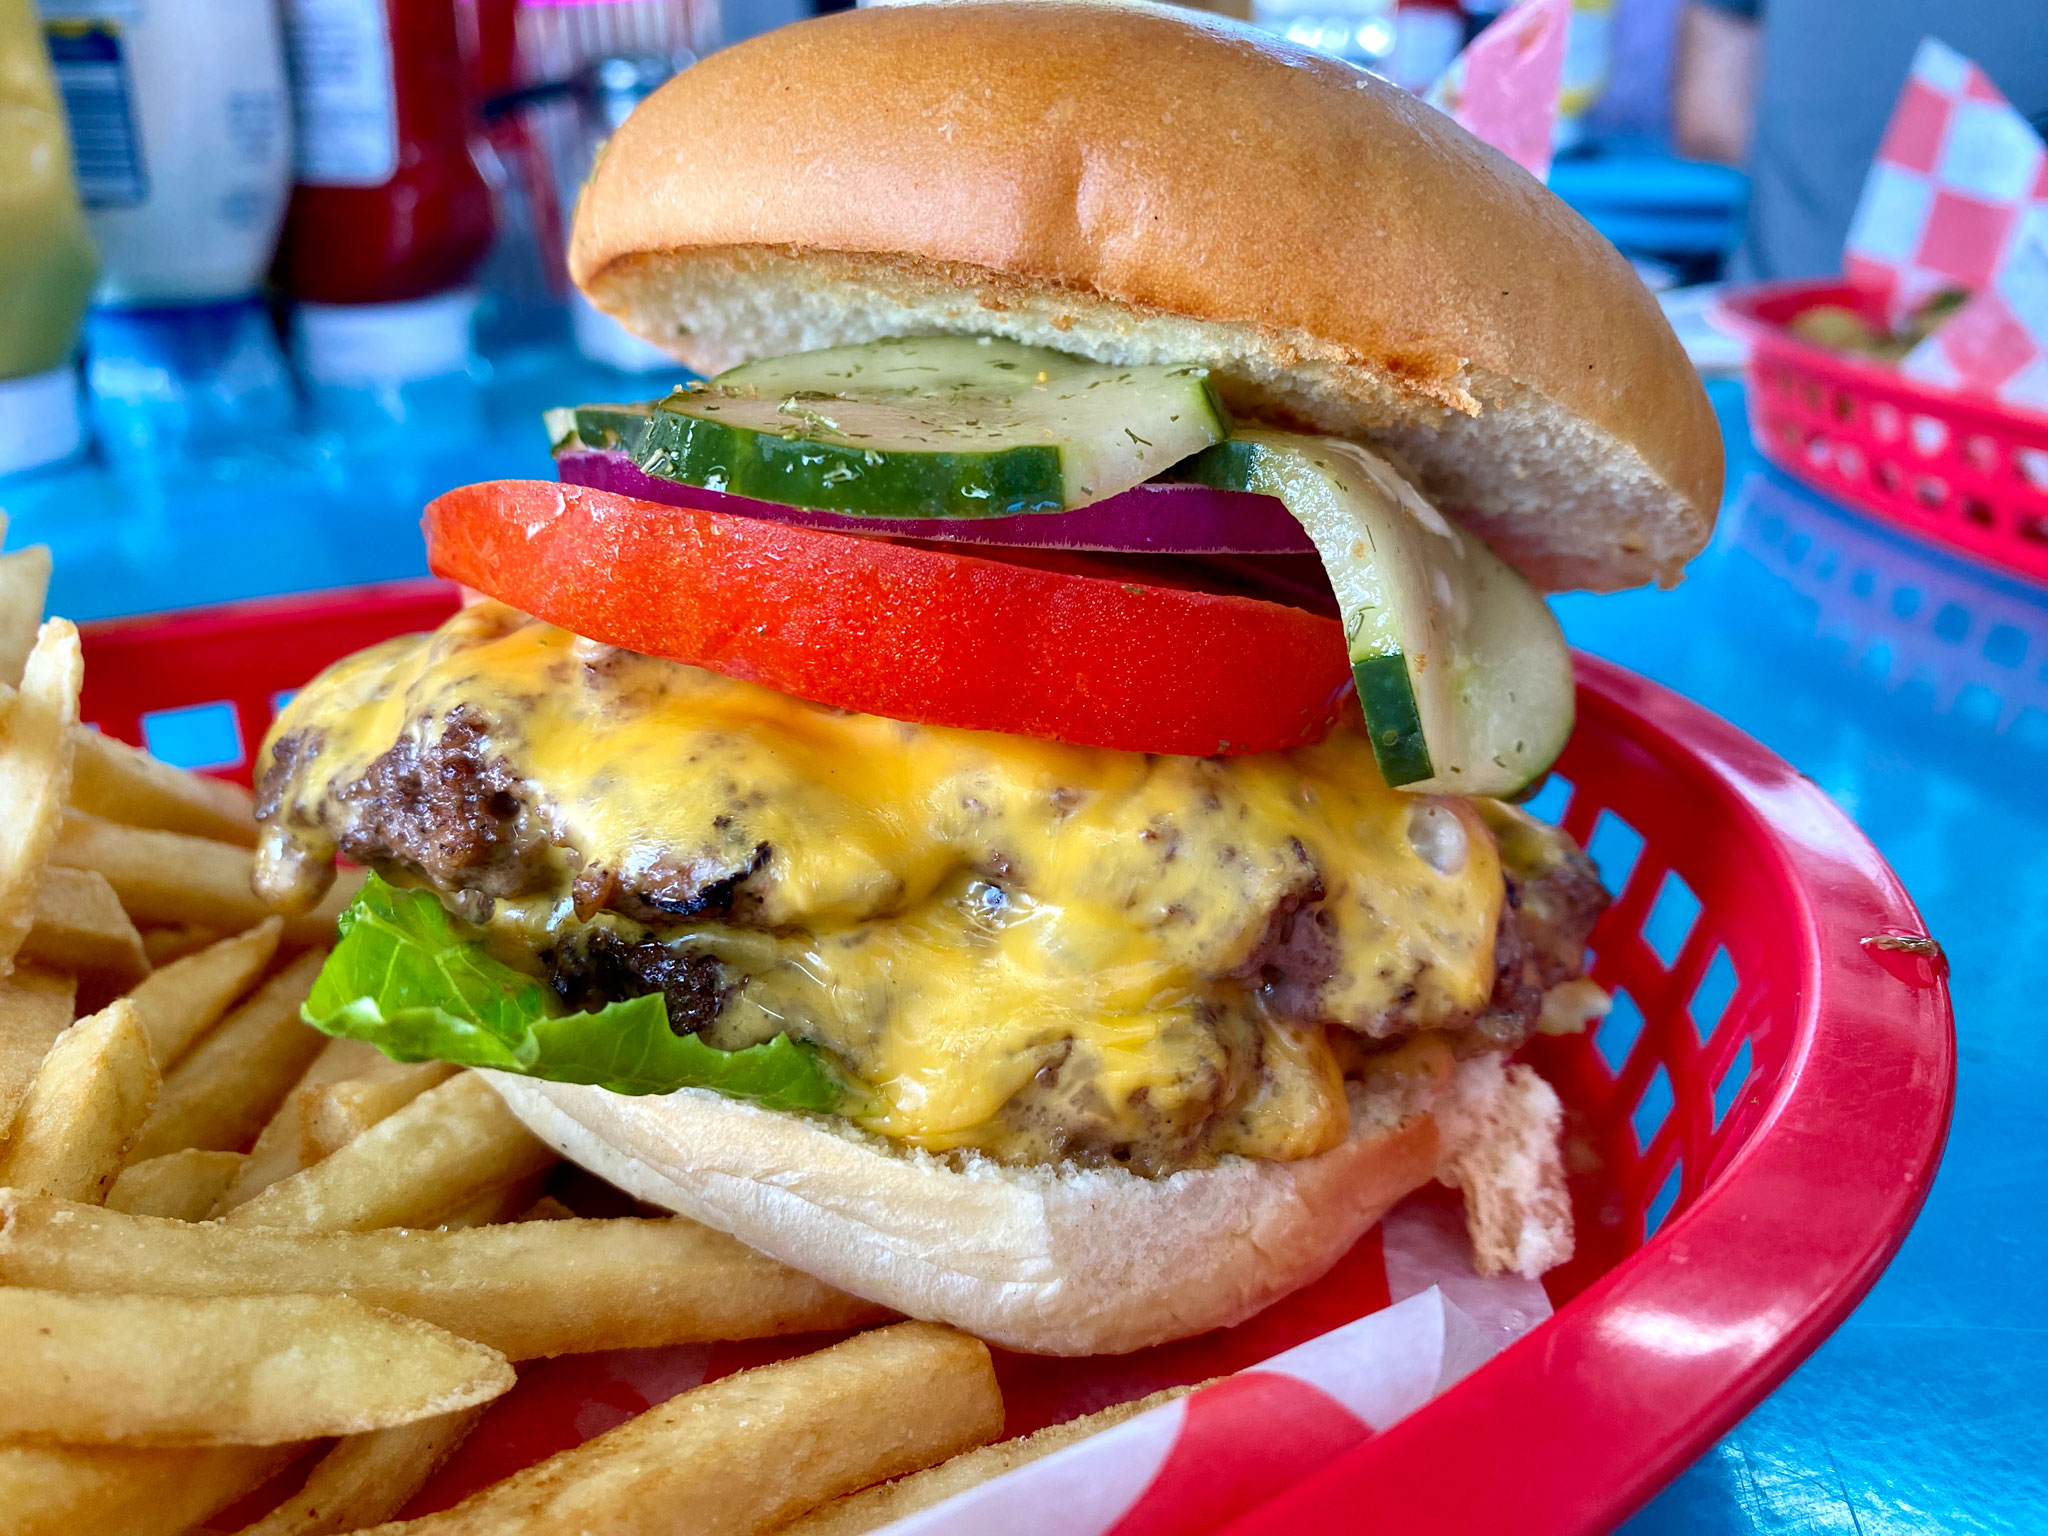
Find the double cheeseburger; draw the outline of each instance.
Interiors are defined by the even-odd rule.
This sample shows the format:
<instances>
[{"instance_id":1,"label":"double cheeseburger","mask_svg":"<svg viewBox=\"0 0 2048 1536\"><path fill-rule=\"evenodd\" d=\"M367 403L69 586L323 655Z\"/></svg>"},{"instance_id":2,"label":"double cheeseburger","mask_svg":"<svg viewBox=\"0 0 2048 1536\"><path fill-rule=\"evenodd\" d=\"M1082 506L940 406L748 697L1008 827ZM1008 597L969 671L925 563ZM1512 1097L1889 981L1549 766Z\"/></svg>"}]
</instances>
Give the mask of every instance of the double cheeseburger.
<instances>
[{"instance_id":1,"label":"double cheeseburger","mask_svg":"<svg viewBox=\"0 0 2048 1536\"><path fill-rule=\"evenodd\" d=\"M560 482L476 484L435 501L425 519L433 568L484 595L433 635L387 642L328 670L282 714L260 762L260 888L285 909L312 905L343 858L372 871L306 1011L321 1029L481 1068L537 1134L610 1181L867 1298L1028 1351L1112 1353L1234 1322L1322 1273L1396 1200L1435 1177L1462 1189L1479 1265L1536 1275L1571 1252L1555 1094L1512 1054L1537 1031L1581 1028L1605 1001L1584 973L1586 936L1607 898L1582 851L1511 803L1540 782L1571 730L1571 659L1540 592L1673 581L1710 532L1722 468L1714 418L1679 345L1622 258L1534 180L1419 102L1370 76L1232 24L1161 9L1038 1L855 11L793 26L709 58L661 89L618 132L580 199L570 263L590 299L706 377L664 399L552 413Z\"/></svg>"}]
</instances>

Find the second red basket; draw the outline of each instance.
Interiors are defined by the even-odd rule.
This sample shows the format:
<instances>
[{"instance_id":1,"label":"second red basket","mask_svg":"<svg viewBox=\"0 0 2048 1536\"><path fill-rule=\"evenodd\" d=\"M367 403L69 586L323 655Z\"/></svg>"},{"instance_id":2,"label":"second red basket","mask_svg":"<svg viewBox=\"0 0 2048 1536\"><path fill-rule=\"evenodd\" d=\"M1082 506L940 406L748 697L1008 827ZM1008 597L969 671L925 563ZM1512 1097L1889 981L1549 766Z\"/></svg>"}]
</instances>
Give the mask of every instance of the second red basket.
<instances>
[{"instance_id":1,"label":"second red basket","mask_svg":"<svg viewBox=\"0 0 2048 1536\"><path fill-rule=\"evenodd\" d=\"M1723 297L1716 318L1749 340L1748 401L1753 437L1763 453L1784 470L1853 506L1870 512L1907 531L2040 581L2048 582L2048 418L1910 379L1891 365L1834 351L1799 337L1789 327L1800 314L1823 305L1842 306L1881 323L1870 298L1840 282L1800 281L1735 290Z\"/></svg>"}]
</instances>

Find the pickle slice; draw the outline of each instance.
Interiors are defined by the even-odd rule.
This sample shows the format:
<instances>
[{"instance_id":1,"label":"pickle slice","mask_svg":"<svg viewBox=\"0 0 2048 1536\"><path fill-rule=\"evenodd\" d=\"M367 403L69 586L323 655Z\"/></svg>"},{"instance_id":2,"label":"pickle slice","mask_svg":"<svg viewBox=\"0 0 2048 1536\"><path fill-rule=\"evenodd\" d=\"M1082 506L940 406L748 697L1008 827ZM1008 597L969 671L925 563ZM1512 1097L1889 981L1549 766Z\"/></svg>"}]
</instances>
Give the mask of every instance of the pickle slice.
<instances>
[{"instance_id":1,"label":"pickle slice","mask_svg":"<svg viewBox=\"0 0 2048 1536\"><path fill-rule=\"evenodd\" d=\"M990 338L937 337L900 339L794 355L746 365L645 407L589 407L549 416L558 449L571 434L592 447L626 447L644 473L787 506L887 518L974 518L1063 511L1128 490L1228 435L1228 417L1201 367L1101 365L1050 350Z\"/></svg>"},{"instance_id":2,"label":"pickle slice","mask_svg":"<svg viewBox=\"0 0 2048 1536\"><path fill-rule=\"evenodd\" d=\"M579 447L597 450L623 450L630 456L635 455L654 407L650 404L592 404L573 407L549 408L542 414L552 453L557 454Z\"/></svg>"},{"instance_id":3,"label":"pickle slice","mask_svg":"<svg viewBox=\"0 0 2048 1536\"><path fill-rule=\"evenodd\" d=\"M1416 791L1501 796L1514 794L1548 771L1569 737L1575 712L1570 650L1544 599L1475 537L1452 526L1384 460L1351 442L1247 430L1197 458L1179 473L1204 484L1271 495L1282 501L1315 543L1338 600L1360 699L1377 760L1387 784Z\"/></svg>"}]
</instances>

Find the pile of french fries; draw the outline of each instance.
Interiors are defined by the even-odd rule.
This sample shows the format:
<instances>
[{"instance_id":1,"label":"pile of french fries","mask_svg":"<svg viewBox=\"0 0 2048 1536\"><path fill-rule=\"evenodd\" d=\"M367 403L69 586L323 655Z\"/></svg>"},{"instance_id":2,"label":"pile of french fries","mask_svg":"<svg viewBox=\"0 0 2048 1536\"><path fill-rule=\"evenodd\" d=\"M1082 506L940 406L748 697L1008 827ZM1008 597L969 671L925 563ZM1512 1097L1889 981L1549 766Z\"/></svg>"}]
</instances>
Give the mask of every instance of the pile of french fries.
<instances>
[{"instance_id":1,"label":"pile of french fries","mask_svg":"<svg viewBox=\"0 0 2048 1536\"><path fill-rule=\"evenodd\" d=\"M249 1536L309 1536L371 1528L398 1533L793 1531L843 1536L887 1523L1140 1410L1139 1402L1000 1445L1004 1410L985 1345L944 1327L899 1320L680 1217L586 1213L636 1208L558 1165L480 1077L438 1063L398 1064L359 1042L326 1039L299 1019L348 887L315 916L286 923L264 912L248 890L254 831L247 791L170 767L80 724L81 644L68 621L41 622L50 558L33 548L0 557L0 1536L162 1536L239 1527ZM516 1362L568 1353L824 1332L852 1332L842 1342L701 1386L436 1514L388 1526L514 1380Z\"/></svg>"}]
</instances>

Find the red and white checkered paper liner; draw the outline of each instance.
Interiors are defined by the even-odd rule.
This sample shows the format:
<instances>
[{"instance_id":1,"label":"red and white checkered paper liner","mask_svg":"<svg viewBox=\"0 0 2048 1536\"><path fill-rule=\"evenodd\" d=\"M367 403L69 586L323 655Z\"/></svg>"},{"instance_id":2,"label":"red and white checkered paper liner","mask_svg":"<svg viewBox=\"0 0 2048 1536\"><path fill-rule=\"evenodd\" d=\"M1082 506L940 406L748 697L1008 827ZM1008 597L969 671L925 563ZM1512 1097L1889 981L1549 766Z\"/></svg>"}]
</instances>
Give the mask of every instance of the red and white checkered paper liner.
<instances>
[{"instance_id":1,"label":"red and white checkered paper liner","mask_svg":"<svg viewBox=\"0 0 2048 1536\"><path fill-rule=\"evenodd\" d=\"M1516 1277L1481 1278L1474 1274L1460 1211L1438 1201L1406 1202L1383 1222L1382 1250L1391 1305L884 1528L888 1536L1172 1536L1210 1532L1306 1477L1423 1405L1551 1314L1542 1285Z\"/></svg>"},{"instance_id":2,"label":"red and white checkered paper liner","mask_svg":"<svg viewBox=\"0 0 2048 1536\"><path fill-rule=\"evenodd\" d=\"M1452 116L1467 131L1520 164L1539 179L1548 179L1572 13L1572 0L1521 0L1482 32L1463 50L1425 95L1425 100Z\"/></svg>"},{"instance_id":3,"label":"red and white checkered paper liner","mask_svg":"<svg viewBox=\"0 0 2048 1536\"><path fill-rule=\"evenodd\" d=\"M2009 406L2048 415L2048 202L2029 210L1992 280L1901 362L1903 373L1926 382L1994 399Z\"/></svg>"},{"instance_id":4,"label":"red and white checkered paper liner","mask_svg":"<svg viewBox=\"0 0 2048 1536\"><path fill-rule=\"evenodd\" d=\"M1211 1530L1311 1473L1420 1404L1551 1315L1543 1285L1516 1277L1475 1276L1460 1204L1434 1188L1404 1202L1317 1282L1243 1324L1129 1355L1069 1360L995 1353L1009 1433L1020 1434L1180 1384L1225 1377L1211 1387L1039 1461L903 1523L919 1533L1029 1530L1157 1536ZM625 1351L530 1362L451 1460L403 1513L407 1519L446 1508L478 1489L590 1438L700 1383L819 1347L816 1337ZM275 1501L273 1488L207 1529L236 1532Z\"/></svg>"},{"instance_id":5,"label":"red and white checkered paper liner","mask_svg":"<svg viewBox=\"0 0 2048 1536\"><path fill-rule=\"evenodd\" d=\"M1922 41L1863 189L1846 244L1844 270L1851 285L1880 297L1895 324L1939 292L1959 290L1974 294L1988 288L2013 247L2028 209L2048 204L2048 157L2041 140L1977 65L1931 37Z\"/></svg>"}]
</instances>

